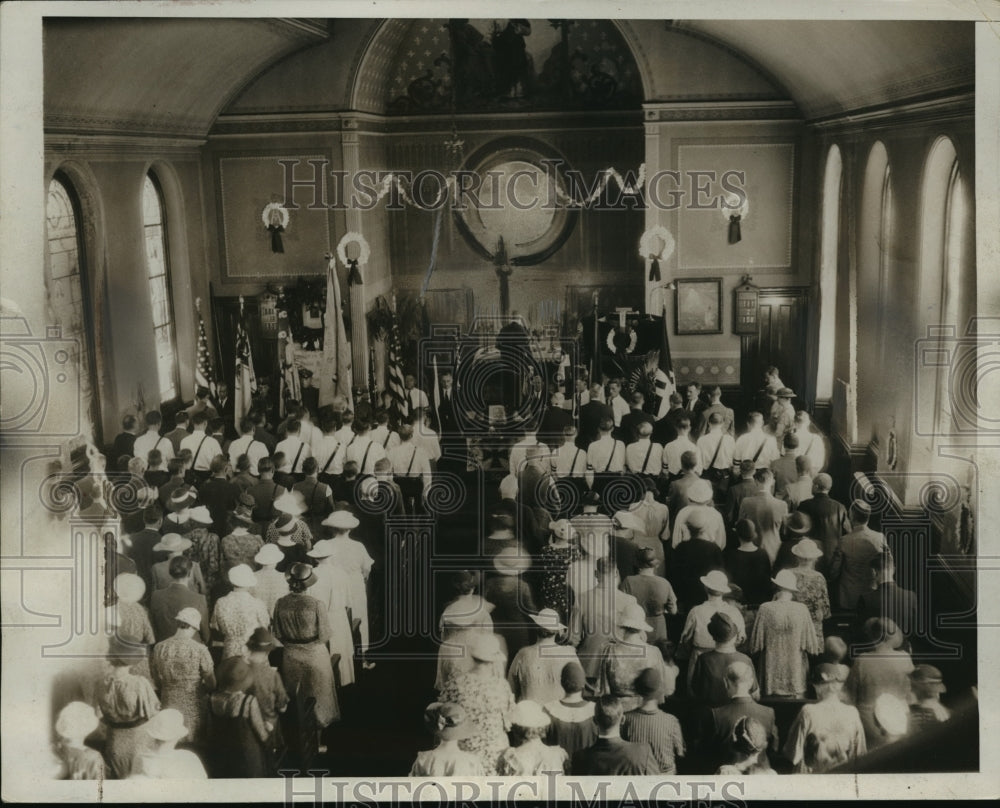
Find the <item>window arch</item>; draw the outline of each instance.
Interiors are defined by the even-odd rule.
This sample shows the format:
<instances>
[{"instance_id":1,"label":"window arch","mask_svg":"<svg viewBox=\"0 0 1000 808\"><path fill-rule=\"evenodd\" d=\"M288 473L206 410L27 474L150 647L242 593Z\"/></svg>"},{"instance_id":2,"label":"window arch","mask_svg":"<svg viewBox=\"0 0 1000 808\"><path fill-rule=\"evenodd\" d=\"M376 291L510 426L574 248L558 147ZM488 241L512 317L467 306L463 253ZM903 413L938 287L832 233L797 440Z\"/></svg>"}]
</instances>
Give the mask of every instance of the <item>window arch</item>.
<instances>
[{"instance_id":1,"label":"window arch","mask_svg":"<svg viewBox=\"0 0 1000 808\"><path fill-rule=\"evenodd\" d=\"M95 332L83 237L83 221L82 208L79 197L68 175L58 170L49 181L46 206L46 227L49 304L65 339L74 342L78 353L72 360L79 377L81 413L88 416L94 442L100 446L102 423L98 393Z\"/></svg>"},{"instance_id":2,"label":"window arch","mask_svg":"<svg viewBox=\"0 0 1000 808\"><path fill-rule=\"evenodd\" d=\"M161 187L155 173L150 170L145 177L142 198L143 227L150 299L152 311L152 322L157 360L158 380L161 403L172 401L179 397L177 354L173 312L170 291L170 266L167 242L165 206Z\"/></svg>"}]
</instances>

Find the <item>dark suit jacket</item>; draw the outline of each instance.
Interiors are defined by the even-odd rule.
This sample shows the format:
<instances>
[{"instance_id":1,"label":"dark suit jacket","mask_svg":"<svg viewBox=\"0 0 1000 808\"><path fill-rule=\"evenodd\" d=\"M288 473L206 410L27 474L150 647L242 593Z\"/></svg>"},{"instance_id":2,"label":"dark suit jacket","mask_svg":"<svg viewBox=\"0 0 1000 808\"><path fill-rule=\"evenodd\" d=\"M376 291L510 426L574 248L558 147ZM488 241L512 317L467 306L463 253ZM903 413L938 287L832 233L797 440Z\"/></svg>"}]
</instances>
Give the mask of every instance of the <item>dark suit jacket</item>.
<instances>
[{"instance_id":1,"label":"dark suit jacket","mask_svg":"<svg viewBox=\"0 0 1000 808\"><path fill-rule=\"evenodd\" d=\"M131 433L123 432L116 436L113 443L109 460L109 469L117 467L118 458L123 455L134 456L134 443L137 436Z\"/></svg>"},{"instance_id":2,"label":"dark suit jacket","mask_svg":"<svg viewBox=\"0 0 1000 808\"><path fill-rule=\"evenodd\" d=\"M643 422L647 422L651 424L655 424L655 419L649 414L641 410L631 409L629 413L623 416L618 431L617 438L628 443L635 442L638 438L638 427Z\"/></svg>"},{"instance_id":3,"label":"dark suit jacket","mask_svg":"<svg viewBox=\"0 0 1000 808\"><path fill-rule=\"evenodd\" d=\"M276 448L277 442L276 438L264 428L259 427L255 429L254 436L254 440L264 444L268 450L269 454L274 454Z\"/></svg>"},{"instance_id":4,"label":"dark suit jacket","mask_svg":"<svg viewBox=\"0 0 1000 808\"><path fill-rule=\"evenodd\" d=\"M151 571L154 555L152 547L160 541L161 535L157 529L145 528L143 530L130 536L131 548L130 555L136 566L138 574L145 580L147 588L147 599L152 589L152 575Z\"/></svg>"},{"instance_id":5,"label":"dark suit jacket","mask_svg":"<svg viewBox=\"0 0 1000 808\"><path fill-rule=\"evenodd\" d=\"M591 443L599 437L599 424L605 418L613 419L613 412L610 406L598 401L590 401L580 408L580 420L577 439L577 445L582 449L586 450Z\"/></svg>"},{"instance_id":6,"label":"dark suit jacket","mask_svg":"<svg viewBox=\"0 0 1000 808\"><path fill-rule=\"evenodd\" d=\"M685 607L689 608L706 600L705 590L699 578L714 569L724 570L724 558L722 550L713 542L698 538L692 538L679 544L673 552L672 559L669 565L669 577L679 599Z\"/></svg>"},{"instance_id":7,"label":"dark suit jacket","mask_svg":"<svg viewBox=\"0 0 1000 808\"><path fill-rule=\"evenodd\" d=\"M742 479L730 487L728 492L725 516L729 525L733 526L738 518L742 501L746 498L755 495L759 490L759 484L751 478L749 479Z\"/></svg>"},{"instance_id":8,"label":"dark suit jacket","mask_svg":"<svg viewBox=\"0 0 1000 808\"><path fill-rule=\"evenodd\" d=\"M651 749L648 743L629 742L619 738L600 738L590 747L576 752L572 758L571 774L578 776L627 775L639 776L656 774L659 770Z\"/></svg>"},{"instance_id":9,"label":"dark suit jacket","mask_svg":"<svg viewBox=\"0 0 1000 808\"><path fill-rule=\"evenodd\" d=\"M172 636L176 631L175 617L184 608L195 607L202 616L200 631L203 640L207 645L209 638L209 618L206 598L182 584L172 583L166 587L155 591L151 594L149 611L155 638L159 642Z\"/></svg>"},{"instance_id":10,"label":"dark suit jacket","mask_svg":"<svg viewBox=\"0 0 1000 808\"><path fill-rule=\"evenodd\" d=\"M704 714L699 741L699 750L706 767L704 772L715 772L720 765L736 760L732 742L732 732L738 720L745 716L752 717L762 724L770 740L769 748L776 751L778 742L778 732L773 708L761 705L749 697L739 697L731 700L722 706L714 708ZM763 749L761 753L762 759L766 753Z\"/></svg>"},{"instance_id":11,"label":"dark suit jacket","mask_svg":"<svg viewBox=\"0 0 1000 808\"><path fill-rule=\"evenodd\" d=\"M440 395L440 404L436 409L436 413L438 424L438 432L442 438L455 435L458 431L457 422L457 418L455 412L455 403L456 391L453 386L450 391L450 400L445 400L443 389Z\"/></svg>"},{"instance_id":12,"label":"dark suit jacket","mask_svg":"<svg viewBox=\"0 0 1000 808\"><path fill-rule=\"evenodd\" d=\"M824 551L824 563L828 565L843 536L851 530L849 518L845 507L825 493L815 493L812 498L800 503L797 510L810 518L812 525L810 535L820 544Z\"/></svg>"},{"instance_id":13,"label":"dark suit jacket","mask_svg":"<svg viewBox=\"0 0 1000 808\"><path fill-rule=\"evenodd\" d=\"M690 504L687 494L688 489L702 478L698 474L691 473L689 474L684 474L679 478L673 481L668 488L667 493L667 504L672 524L680 510Z\"/></svg>"},{"instance_id":14,"label":"dark suit jacket","mask_svg":"<svg viewBox=\"0 0 1000 808\"><path fill-rule=\"evenodd\" d=\"M236 508L241 489L234 483L224 478L213 477L202 484L198 491L198 501L207 506L213 519L213 531L221 537L228 534L228 514Z\"/></svg>"},{"instance_id":15,"label":"dark suit jacket","mask_svg":"<svg viewBox=\"0 0 1000 808\"><path fill-rule=\"evenodd\" d=\"M562 444L562 432L565 427L574 425L573 417L570 411L560 407L549 406L545 411L541 419L538 431L538 438L552 449Z\"/></svg>"},{"instance_id":16,"label":"dark suit jacket","mask_svg":"<svg viewBox=\"0 0 1000 808\"><path fill-rule=\"evenodd\" d=\"M868 618L875 617L886 617L893 620L906 636L911 636L916 627L917 609L917 599L914 592L901 588L894 582L883 582L879 587L860 596L858 604L858 633Z\"/></svg>"},{"instance_id":17,"label":"dark suit jacket","mask_svg":"<svg viewBox=\"0 0 1000 808\"><path fill-rule=\"evenodd\" d=\"M190 434L186 429L178 427L163 436L172 442L175 456L179 454L181 441Z\"/></svg>"}]
</instances>

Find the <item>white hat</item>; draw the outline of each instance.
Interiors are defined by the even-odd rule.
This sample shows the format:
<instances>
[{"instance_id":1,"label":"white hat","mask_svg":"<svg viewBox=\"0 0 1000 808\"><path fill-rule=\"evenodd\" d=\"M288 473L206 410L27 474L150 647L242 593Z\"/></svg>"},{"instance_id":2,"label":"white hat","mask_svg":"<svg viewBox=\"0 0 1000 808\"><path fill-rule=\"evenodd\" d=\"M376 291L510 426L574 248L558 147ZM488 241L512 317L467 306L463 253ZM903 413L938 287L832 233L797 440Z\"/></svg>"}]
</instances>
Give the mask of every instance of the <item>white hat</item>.
<instances>
[{"instance_id":1,"label":"white hat","mask_svg":"<svg viewBox=\"0 0 1000 808\"><path fill-rule=\"evenodd\" d=\"M627 511L619 511L614 514L613 520L621 529L628 530L635 530L640 532L644 531L645 526L638 516L631 512Z\"/></svg>"},{"instance_id":2,"label":"white hat","mask_svg":"<svg viewBox=\"0 0 1000 808\"><path fill-rule=\"evenodd\" d=\"M175 616L175 620L188 626L195 629L200 629L202 620L201 615L195 607L185 607Z\"/></svg>"},{"instance_id":3,"label":"white hat","mask_svg":"<svg viewBox=\"0 0 1000 808\"><path fill-rule=\"evenodd\" d=\"M163 536L158 543L153 546L153 551L164 551L174 553L179 553L191 547L192 543L189 539L183 537L179 534L175 533L170 533Z\"/></svg>"},{"instance_id":4,"label":"white hat","mask_svg":"<svg viewBox=\"0 0 1000 808\"><path fill-rule=\"evenodd\" d=\"M653 627L646 622L646 613L644 608L636 603L627 605L618 621L618 626L643 631L652 631Z\"/></svg>"},{"instance_id":5,"label":"white hat","mask_svg":"<svg viewBox=\"0 0 1000 808\"><path fill-rule=\"evenodd\" d=\"M255 574L247 564L239 564L229 570L228 575L229 580L234 586L247 588L255 586L257 582Z\"/></svg>"},{"instance_id":6,"label":"white hat","mask_svg":"<svg viewBox=\"0 0 1000 808\"><path fill-rule=\"evenodd\" d=\"M796 575L789 569L783 569L776 574L772 579L772 583L779 588L794 592L798 590Z\"/></svg>"},{"instance_id":7,"label":"white hat","mask_svg":"<svg viewBox=\"0 0 1000 808\"><path fill-rule=\"evenodd\" d=\"M537 702L530 700L524 700L517 703L509 715L509 723L525 728L538 728L550 726L551 720L549 716Z\"/></svg>"},{"instance_id":8,"label":"white hat","mask_svg":"<svg viewBox=\"0 0 1000 808\"><path fill-rule=\"evenodd\" d=\"M342 511L335 511L328 516L322 523L323 526L332 527L339 530L349 530L358 527L360 524L359 520L350 512L341 510Z\"/></svg>"},{"instance_id":9,"label":"white hat","mask_svg":"<svg viewBox=\"0 0 1000 808\"><path fill-rule=\"evenodd\" d=\"M823 551L816 542L810 539L802 539L793 546L791 552L797 557L807 559L814 559L823 556Z\"/></svg>"},{"instance_id":10,"label":"white hat","mask_svg":"<svg viewBox=\"0 0 1000 808\"><path fill-rule=\"evenodd\" d=\"M561 519L549 523L548 528L552 533L560 539L567 541L571 540L576 532L569 520Z\"/></svg>"},{"instance_id":11,"label":"white hat","mask_svg":"<svg viewBox=\"0 0 1000 808\"><path fill-rule=\"evenodd\" d=\"M121 573L114 580L114 590L121 601L131 603L136 603L140 601L146 590L146 585L144 580L139 576L133 573Z\"/></svg>"},{"instance_id":12,"label":"white hat","mask_svg":"<svg viewBox=\"0 0 1000 808\"><path fill-rule=\"evenodd\" d=\"M90 735L98 726L100 721L93 707L81 701L76 701L68 704L60 710L55 726L56 733L63 738L74 739L83 739Z\"/></svg>"},{"instance_id":13,"label":"white hat","mask_svg":"<svg viewBox=\"0 0 1000 808\"><path fill-rule=\"evenodd\" d=\"M477 633L466 643L466 647L470 656L475 660L483 662L492 662L504 656L500 643L499 638L494 634Z\"/></svg>"},{"instance_id":14,"label":"white hat","mask_svg":"<svg viewBox=\"0 0 1000 808\"><path fill-rule=\"evenodd\" d=\"M255 562L261 565L274 565L281 562L284 558L284 553L274 544L268 543L263 545L254 558Z\"/></svg>"},{"instance_id":15,"label":"white hat","mask_svg":"<svg viewBox=\"0 0 1000 808\"><path fill-rule=\"evenodd\" d=\"M713 570L705 575L700 577L700 582L707 588L713 591L725 594L731 591L731 589L726 574L720 570Z\"/></svg>"},{"instance_id":16,"label":"white hat","mask_svg":"<svg viewBox=\"0 0 1000 808\"><path fill-rule=\"evenodd\" d=\"M704 504L711 502L713 499L713 490L711 485L707 480L699 479L690 486L687 490L687 498L691 503Z\"/></svg>"},{"instance_id":17,"label":"white hat","mask_svg":"<svg viewBox=\"0 0 1000 808\"><path fill-rule=\"evenodd\" d=\"M296 496L296 492L287 491L274 500L273 505L276 511L294 516L298 516L305 513L306 509L300 495Z\"/></svg>"},{"instance_id":18,"label":"white hat","mask_svg":"<svg viewBox=\"0 0 1000 808\"><path fill-rule=\"evenodd\" d=\"M499 491L502 499L512 499L516 498L518 491L518 484L517 477L513 474L509 474L502 479L499 485Z\"/></svg>"},{"instance_id":19,"label":"white hat","mask_svg":"<svg viewBox=\"0 0 1000 808\"><path fill-rule=\"evenodd\" d=\"M553 609L549 608L544 608L535 615L531 615L533 621L541 627L554 632L563 631L567 627L561 622L559 614Z\"/></svg>"},{"instance_id":20,"label":"white hat","mask_svg":"<svg viewBox=\"0 0 1000 808\"><path fill-rule=\"evenodd\" d=\"M181 712L172 708L162 710L153 716L145 725L146 732L156 740L165 741L179 740L189 733L184 723L184 718Z\"/></svg>"},{"instance_id":21,"label":"white hat","mask_svg":"<svg viewBox=\"0 0 1000 808\"><path fill-rule=\"evenodd\" d=\"M203 505L190 509L189 516L191 520L201 524L208 525L212 524L214 521L207 507Z\"/></svg>"},{"instance_id":22,"label":"white hat","mask_svg":"<svg viewBox=\"0 0 1000 808\"><path fill-rule=\"evenodd\" d=\"M314 558L327 558L335 552L335 542L331 539L324 539L316 542L311 550L307 551L307 555Z\"/></svg>"}]
</instances>

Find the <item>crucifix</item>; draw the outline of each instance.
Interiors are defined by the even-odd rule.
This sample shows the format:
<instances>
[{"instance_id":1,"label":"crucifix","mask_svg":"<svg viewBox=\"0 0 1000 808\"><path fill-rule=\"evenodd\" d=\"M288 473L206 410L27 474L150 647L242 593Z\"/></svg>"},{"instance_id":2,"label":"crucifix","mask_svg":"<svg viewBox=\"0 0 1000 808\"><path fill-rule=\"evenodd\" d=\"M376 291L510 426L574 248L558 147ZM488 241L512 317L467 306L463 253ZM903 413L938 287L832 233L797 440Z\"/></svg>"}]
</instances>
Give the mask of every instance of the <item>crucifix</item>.
<instances>
[{"instance_id":1,"label":"crucifix","mask_svg":"<svg viewBox=\"0 0 1000 808\"><path fill-rule=\"evenodd\" d=\"M495 271L499 280L499 285L500 307L502 316L505 320L509 315L510 311L509 288L509 278L512 273L512 268L508 261L504 240L501 235L498 240L497 247L494 257Z\"/></svg>"},{"instance_id":2,"label":"crucifix","mask_svg":"<svg viewBox=\"0 0 1000 808\"><path fill-rule=\"evenodd\" d=\"M625 331L627 323L627 317L630 315L637 315L640 313L627 306L625 307L618 307L614 310L618 316L619 322L619 326L622 331Z\"/></svg>"}]
</instances>

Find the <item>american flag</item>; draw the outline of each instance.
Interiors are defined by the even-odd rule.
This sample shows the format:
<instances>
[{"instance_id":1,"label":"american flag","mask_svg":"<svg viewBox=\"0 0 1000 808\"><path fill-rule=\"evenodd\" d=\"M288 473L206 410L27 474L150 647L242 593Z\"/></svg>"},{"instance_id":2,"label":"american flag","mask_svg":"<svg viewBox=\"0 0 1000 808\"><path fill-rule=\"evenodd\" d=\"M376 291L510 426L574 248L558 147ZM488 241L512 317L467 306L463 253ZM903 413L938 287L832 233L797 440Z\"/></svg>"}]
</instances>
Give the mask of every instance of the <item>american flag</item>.
<instances>
[{"instance_id":1,"label":"american flag","mask_svg":"<svg viewBox=\"0 0 1000 808\"><path fill-rule=\"evenodd\" d=\"M403 382L404 378L402 367L402 345L399 324L399 319L393 306L392 317L392 325L389 333L388 342L387 372L388 378L388 387L393 405L401 417L404 413L404 407L405 395Z\"/></svg>"},{"instance_id":2,"label":"american flag","mask_svg":"<svg viewBox=\"0 0 1000 808\"><path fill-rule=\"evenodd\" d=\"M199 324L195 377L196 387L207 388L214 396L216 392L216 385L205 327L200 307L200 297L196 301Z\"/></svg>"},{"instance_id":3,"label":"american flag","mask_svg":"<svg viewBox=\"0 0 1000 808\"><path fill-rule=\"evenodd\" d=\"M240 301L240 313L237 325L235 344L235 365L234 408L235 418L237 425L251 408L252 397L257 391L257 386L254 369L249 338L245 325L244 316L244 303L242 295Z\"/></svg>"}]
</instances>

